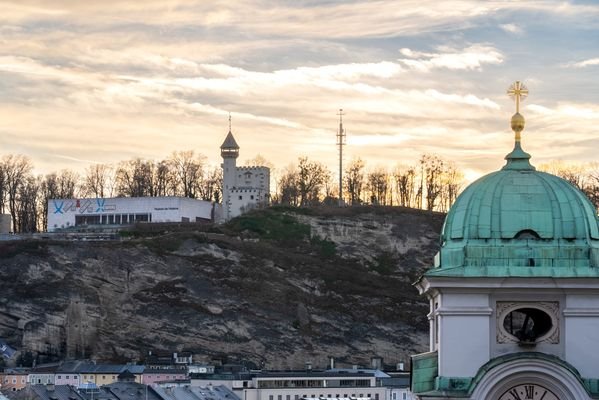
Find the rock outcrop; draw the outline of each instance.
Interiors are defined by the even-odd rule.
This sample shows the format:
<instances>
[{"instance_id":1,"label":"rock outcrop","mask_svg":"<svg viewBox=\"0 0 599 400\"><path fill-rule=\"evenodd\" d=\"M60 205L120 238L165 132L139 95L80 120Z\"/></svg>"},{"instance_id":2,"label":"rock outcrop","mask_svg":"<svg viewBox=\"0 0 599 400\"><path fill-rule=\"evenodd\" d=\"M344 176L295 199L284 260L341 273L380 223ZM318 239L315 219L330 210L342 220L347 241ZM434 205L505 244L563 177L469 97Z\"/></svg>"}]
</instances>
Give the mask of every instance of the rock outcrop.
<instances>
[{"instance_id":1,"label":"rock outcrop","mask_svg":"<svg viewBox=\"0 0 599 400\"><path fill-rule=\"evenodd\" d=\"M227 356L229 361L247 361L258 367L286 368L303 366L306 361L325 367L330 356L345 364L367 364L372 356L381 356L388 363L407 361L409 354L425 350L428 336L427 307L411 284L422 270L432 262L442 222L442 215L403 209L365 208L294 213L289 210L266 210L244 216L223 227L188 226L175 232L156 232L140 228L121 241L102 242L64 241L20 241L0 243L0 337L19 350L33 352L41 361L56 358L91 358L103 361L141 360L149 350L191 351L206 361Z\"/></svg>"}]
</instances>

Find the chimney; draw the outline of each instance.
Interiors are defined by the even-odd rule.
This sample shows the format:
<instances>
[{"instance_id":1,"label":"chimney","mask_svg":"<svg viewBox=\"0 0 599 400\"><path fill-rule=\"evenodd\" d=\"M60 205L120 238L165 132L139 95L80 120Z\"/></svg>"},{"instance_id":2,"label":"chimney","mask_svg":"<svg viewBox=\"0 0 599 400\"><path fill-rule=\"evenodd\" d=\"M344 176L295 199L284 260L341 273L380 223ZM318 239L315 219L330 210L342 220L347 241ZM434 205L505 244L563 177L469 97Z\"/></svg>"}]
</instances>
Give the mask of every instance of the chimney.
<instances>
[{"instance_id":1,"label":"chimney","mask_svg":"<svg viewBox=\"0 0 599 400\"><path fill-rule=\"evenodd\" d=\"M402 362L400 362L396 364L396 370L399 371L404 371L404 363Z\"/></svg>"},{"instance_id":2,"label":"chimney","mask_svg":"<svg viewBox=\"0 0 599 400\"><path fill-rule=\"evenodd\" d=\"M383 363L383 359L382 357L374 356L376 357L371 357L371 368L381 370L382 368Z\"/></svg>"},{"instance_id":3,"label":"chimney","mask_svg":"<svg viewBox=\"0 0 599 400\"><path fill-rule=\"evenodd\" d=\"M55 385L53 384L47 384L46 387L46 391L50 393L50 392L54 392L55 390Z\"/></svg>"},{"instance_id":4,"label":"chimney","mask_svg":"<svg viewBox=\"0 0 599 400\"><path fill-rule=\"evenodd\" d=\"M312 363L309 361L305 363L305 368L307 372L310 372L312 369Z\"/></svg>"},{"instance_id":5,"label":"chimney","mask_svg":"<svg viewBox=\"0 0 599 400\"><path fill-rule=\"evenodd\" d=\"M335 361L334 357L331 356L330 359L330 369L334 369L335 367Z\"/></svg>"}]
</instances>

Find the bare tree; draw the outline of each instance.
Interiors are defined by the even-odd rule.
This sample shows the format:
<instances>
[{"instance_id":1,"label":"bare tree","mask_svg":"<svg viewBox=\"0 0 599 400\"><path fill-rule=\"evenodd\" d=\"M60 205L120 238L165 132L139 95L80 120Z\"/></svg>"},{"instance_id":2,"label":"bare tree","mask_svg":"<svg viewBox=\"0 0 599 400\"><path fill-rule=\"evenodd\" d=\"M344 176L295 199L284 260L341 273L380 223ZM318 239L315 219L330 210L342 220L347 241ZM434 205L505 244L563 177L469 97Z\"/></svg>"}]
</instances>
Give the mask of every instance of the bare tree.
<instances>
[{"instance_id":1,"label":"bare tree","mask_svg":"<svg viewBox=\"0 0 599 400\"><path fill-rule=\"evenodd\" d=\"M200 196L201 200L219 202L222 196L222 168L216 167L209 171L202 181L202 185L200 188Z\"/></svg>"},{"instance_id":2,"label":"bare tree","mask_svg":"<svg viewBox=\"0 0 599 400\"><path fill-rule=\"evenodd\" d=\"M318 162L309 161L307 157L300 157L298 161L297 174L297 187L299 191L300 206L308 206L318 204L323 186L330 174L324 165Z\"/></svg>"},{"instance_id":3,"label":"bare tree","mask_svg":"<svg viewBox=\"0 0 599 400\"><path fill-rule=\"evenodd\" d=\"M6 179L5 166L4 159L0 160L0 214L6 213L5 212L5 203L7 194Z\"/></svg>"},{"instance_id":4,"label":"bare tree","mask_svg":"<svg viewBox=\"0 0 599 400\"><path fill-rule=\"evenodd\" d=\"M138 158L132 160L120 162L116 170L116 179L115 179L117 195L127 197L139 197L152 196L153 192L153 175L154 165L152 161L148 161Z\"/></svg>"},{"instance_id":5,"label":"bare tree","mask_svg":"<svg viewBox=\"0 0 599 400\"><path fill-rule=\"evenodd\" d=\"M439 156L427 154L421 157L421 162L424 168L423 168L426 192L426 209L430 211L434 210L438 199L442 191L442 181L441 179L444 168L444 161Z\"/></svg>"},{"instance_id":6,"label":"bare tree","mask_svg":"<svg viewBox=\"0 0 599 400\"><path fill-rule=\"evenodd\" d=\"M462 172L458 170L456 164L452 162L446 163L441 177L442 183L442 189L440 205L440 211L446 212L455 201L463 184L464 176Z\"/></svg>"},{"instance_id":7,"label":"bare tree","mask_svg":"<svg viewBox=\"0 0 599 400\"><path fill-rule=\"evenodd\" d=\"M297 169L295 165L289 165L283 172L278 182L278 189L276 202L283 205L295 206L299 206L299 197Z\"/></svg>"},{"instance_id":8,"label":"bare tree","mask_svg":"<svg viewBox=\"0 0 599 400\"><path fill-rule=\"evenodd\" d=\"M18 225L15 225L15 231L22 232L38 232L38 202L40 179L29 175L27 175L18 187L17 193L18 199L16 206L16 210Z\"/></svg>"},{"instance_id":9,"label":"bare tree","mask_svg":"<svg viewBox=\"0 0 599 400\"><path fill-rule=\"evenodd\" d=\"M173 152L169 160L172 164L175 175L177 178L178 184L181 189L181 194L185 197L196 198L200 187L202 186L203 172L205 164L205 157L202 155L195 156L194 151L180 151L178 152Z\"/></svg>"},{"instance_id":10,"label":"bare tree","mask_svg":"<svg viewBox=\"0 0 599 400\"><path fill-rule=\"evenodd\" d=\"M154 196L174 196L178 194L177 189L177 177L176 177L172 167L172 163L168 160L163 160L155 164L153 182L153 189L152 191Z\"/></svg>"},{"instance_id":11,"label":"bare tree","mask_svg":"<svg viewBox=\"0 0 599 400\"><path fill-rule=\"evenodd\" d=\"M12 222L15 232L20 227L18 219L18 196L20 187L24 184L26 180L30 175L32 168L30 159L22 155L7 155L2 158L2 168L4 171L5 189L8 202L8 208L12 218Z\"/></svg>"},{"instance_id":12,"label":"bare tree","mask_svg":"<svg viewBox=\"0 0 599 400\"><path fill-rule=\"evenodd\" d=\"M88 196L100 198L109 197L112 195L112 188L113 184L112 173L113 169L110 165L104 164L93 164L86 168L83 180L83 191L87 197Z\"/></svg>"},{"instance_id":13,"label":"bare tree","mask_svg":"<svg viewBox=\"0 0 599 400\"><path fill-rule=\"evenodd\" d=\"M371 204L378 205L387 205L388 194L389 190L389 175L385 169L381 167L379 167L367 174L367 186L370 194L370 198Z\"/></svg>"},{"instance_id":14,"label":"bare tree","mask_svg":"<svg viewBox=\"0 0 599 400\"><path fill-rule=\"evenodd\" d=\"M416 192L416 168L411 166L398 165L394 171L394 175L398 197L399 205L405 207L414 207Z\"/></svg>"},{"instance_id":15,"label":"bare tree","mask_svg":"<svg viewBox=\"0 0 599 400\"><path fill-rule=\"evenodd\" d=\"M345 188L348 195L349 199L351 205L356 205L360 204L361 200L362 191L364 184L364 169L365 165L364 161L358 158L352 160L345 170Z\"/></svg>"}]
</instances>

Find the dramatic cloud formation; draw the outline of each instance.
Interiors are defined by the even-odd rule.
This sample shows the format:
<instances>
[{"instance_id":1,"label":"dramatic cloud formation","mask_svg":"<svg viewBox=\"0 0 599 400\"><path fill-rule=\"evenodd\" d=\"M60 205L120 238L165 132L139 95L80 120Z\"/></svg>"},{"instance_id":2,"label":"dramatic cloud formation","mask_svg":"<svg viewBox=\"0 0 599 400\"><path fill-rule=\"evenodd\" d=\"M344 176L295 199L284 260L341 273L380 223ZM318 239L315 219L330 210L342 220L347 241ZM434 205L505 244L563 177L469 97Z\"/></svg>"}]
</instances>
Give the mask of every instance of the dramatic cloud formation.
<instances>
[{"instance_id":1,"label":"dramatic cloud formation","mask_svg":"<svg viewBox=\"0 0 599 400\"><path fill-rule=\"evenodd\" d=\"M593 161L599 140L596 134L599 94L596 72L598 49L594 34L599 26L599 6L559 1L401 1L309 1L239 0L191 1L169 0L78 2L67 0L15 1L0 2L0 154L19 153L30 156L40 173L65 168L81 170L91 163L110 163L133 157L162 158L174 150L193 149L206 155L211 164L219 164L219 147L226 134L229 112L243 161L259 153L281 168L304 154L335 168L337 111L343 107L348 138L347 157L362 157L370 167L414 163L422 153L434 153L455 161L471 178L500 166L513 141L508 122L515 107L504 93L513 80L524 80L532 91L523 109L527 122L523 144L539 163L555 158L580 161Z\"/></svg>"}]
</instances>

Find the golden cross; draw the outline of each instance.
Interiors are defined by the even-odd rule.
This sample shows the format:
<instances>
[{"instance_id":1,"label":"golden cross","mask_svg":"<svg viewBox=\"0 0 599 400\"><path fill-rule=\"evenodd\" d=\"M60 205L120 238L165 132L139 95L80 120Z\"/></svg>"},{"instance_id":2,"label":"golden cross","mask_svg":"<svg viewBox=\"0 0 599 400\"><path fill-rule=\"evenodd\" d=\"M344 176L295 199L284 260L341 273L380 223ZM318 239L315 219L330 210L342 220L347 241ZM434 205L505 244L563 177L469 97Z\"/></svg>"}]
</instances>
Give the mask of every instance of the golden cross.
<instances>
[{"instance_id":1,"label":"golden cross","mask_svg":"<svg viewBox=\"0 0 599 400\"><path fill-rule=\"evenodd\" d=\"M525 85L519 81L517 81L511 85L507 92L508 95L516 100L516 112L519 113L520 101L525 99L529 92Z\"/></svg>"}]
</instances>

